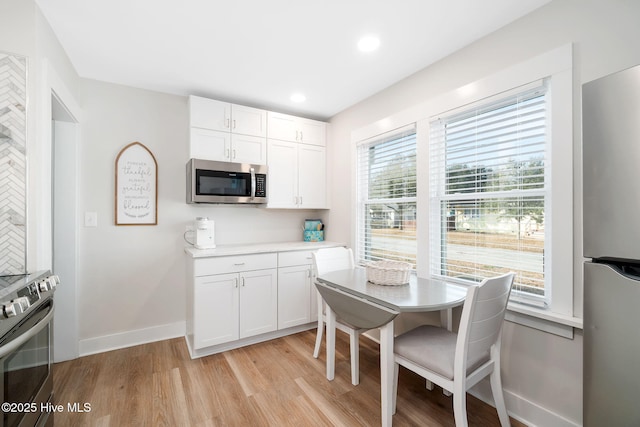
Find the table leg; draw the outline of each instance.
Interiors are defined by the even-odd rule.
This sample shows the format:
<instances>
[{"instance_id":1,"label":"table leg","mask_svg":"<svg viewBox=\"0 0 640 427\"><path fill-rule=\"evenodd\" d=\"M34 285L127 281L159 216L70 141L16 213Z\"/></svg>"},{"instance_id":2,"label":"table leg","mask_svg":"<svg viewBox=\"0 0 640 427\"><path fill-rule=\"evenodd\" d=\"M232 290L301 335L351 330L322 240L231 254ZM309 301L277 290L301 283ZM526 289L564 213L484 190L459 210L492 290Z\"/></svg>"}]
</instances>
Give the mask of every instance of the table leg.
<instances>
[{"instance_id":1,"label":"table leg","mask_svg":"<svg viewBox=\"0 0 640 427\"><path fill-rule=\"evenodd\" d=\"M452 331L453 319L452 308L447 308L449 309L440 310L440 314L441 326L446 328L447 330Z\"/></svg>"},{"instance_id":2,"label":"table leg","mask_svg":"<svg viewBox=\"0 0 640 427\"><path fill-rule=\"evenodd\" d=\"M393 320L380 328L380 355L381 377L381 423L383 427L390 427L392 424L393 408L393 384L394 362L393 344L394 338L394 326Z\"/></svg>"},{"instance_id":3,"label":"table leg","mask_svg":"<svg viewBox=\"0 0 640 427\"><path fill-rule=\"evenodd\" d=\"M441 322L441 326L446 328L448 331L452 331L453 325L453 317L452 308L448 308L440 311ZM433 390L433 384L427 380L427 390ZM450 396L453 394L447 390L443 389L443 394L446 396Z\"/></svg>"},{"instance_id":4,"label":"table leg","mask_svg":"<svg viewBox=\"0 0 640 427\"><path fill-rule=\"evenodd\" d=\"M336 316L335 314L328 304L326 304L325 314L326 318L326 375L328 380L333 380L335 372L335 348L336 326Z\"/></svg>"}]
</instances>

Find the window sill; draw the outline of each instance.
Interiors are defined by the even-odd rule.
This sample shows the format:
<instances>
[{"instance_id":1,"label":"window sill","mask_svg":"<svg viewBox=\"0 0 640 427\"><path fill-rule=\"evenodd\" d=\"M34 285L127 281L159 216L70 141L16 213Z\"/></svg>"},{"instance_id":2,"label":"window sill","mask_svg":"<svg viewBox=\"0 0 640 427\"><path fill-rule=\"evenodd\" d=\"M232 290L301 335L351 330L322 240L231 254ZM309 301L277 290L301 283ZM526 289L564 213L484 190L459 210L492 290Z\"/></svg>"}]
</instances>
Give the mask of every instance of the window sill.
<instances>
[{"instance_id":1,"label":"window sill","mask_svg":"<svg viewBox=\"0 0 640 427\"><path fill-rule=\"evenodd\" d=\"M508 306L508 310L505 316L505 320L518 324L561 336L566 338L573 339L574 329L583 329L583 319L551 312L548 310L511 302Z\"/></svg>"}]
</instances>

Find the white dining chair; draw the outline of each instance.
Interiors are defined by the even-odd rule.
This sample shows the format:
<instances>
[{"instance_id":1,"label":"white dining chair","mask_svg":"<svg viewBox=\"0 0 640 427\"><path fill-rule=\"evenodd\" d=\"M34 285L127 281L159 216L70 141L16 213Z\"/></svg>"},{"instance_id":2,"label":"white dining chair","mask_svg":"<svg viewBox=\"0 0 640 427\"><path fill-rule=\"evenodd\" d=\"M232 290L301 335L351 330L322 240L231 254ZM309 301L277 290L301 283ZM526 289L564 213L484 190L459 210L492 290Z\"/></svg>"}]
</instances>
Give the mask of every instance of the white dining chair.
<instances>
[{"instance_id":1,"label":"white dining chair","mask_svg":"<svg viewBox=\"0 0 640 427\"><path fill-rule=\"evenodd\" d=\"M470 287L464 303L458 332L454 333L444 328L424 325L407 332L394 339L394 367L393 414L396 410L399 364L420 375L428 381L436 384L453 394L454 415L456 426L467 426L466 391L489 374L491 387L501 426L510 426L503 395L500 372L500 351L503 320L515 274L510 273L496 277L485 279L482 283Z\"/></svg>"},{"instance_id":2,"label":"white dining chair","mask_svg":"<svg viewBox=\"0 0 640 427\"><path fill-rule=\"evenodd\" d=\"M352 249L341 247L319 249L312 254L314 269L314 282L316 277L329 272L338 270L354 268L354 262ZM336 328L348 334L350 338L350 356L352 384L359 385L359 335L368 329L357 328L338 318L336 320ZM318 323L316 340L313 357L318 358L322 341L323 332L326 324L325 303L319 292L317 295L318 313Z\"/></svg>"}]
</instances>

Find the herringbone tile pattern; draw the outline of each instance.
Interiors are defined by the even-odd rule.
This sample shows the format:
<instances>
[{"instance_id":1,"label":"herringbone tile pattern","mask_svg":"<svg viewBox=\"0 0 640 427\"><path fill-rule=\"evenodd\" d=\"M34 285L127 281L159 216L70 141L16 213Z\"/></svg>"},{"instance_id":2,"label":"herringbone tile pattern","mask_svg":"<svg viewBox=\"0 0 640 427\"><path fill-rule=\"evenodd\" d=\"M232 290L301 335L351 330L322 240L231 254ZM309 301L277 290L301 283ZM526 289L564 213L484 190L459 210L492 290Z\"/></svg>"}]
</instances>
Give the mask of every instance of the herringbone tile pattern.
<instances>
[{"instance_id":1,"label":"herringbone tile pattern","mask_svg":"<svg viewBox=\"0 0 640 427\"><path fill-rule=\"evenodd\" d=\"M26 207L26 58L0 52L0 274L16 274L25 272L26 236L25 217Z\"/></svg>"}]
</instances>

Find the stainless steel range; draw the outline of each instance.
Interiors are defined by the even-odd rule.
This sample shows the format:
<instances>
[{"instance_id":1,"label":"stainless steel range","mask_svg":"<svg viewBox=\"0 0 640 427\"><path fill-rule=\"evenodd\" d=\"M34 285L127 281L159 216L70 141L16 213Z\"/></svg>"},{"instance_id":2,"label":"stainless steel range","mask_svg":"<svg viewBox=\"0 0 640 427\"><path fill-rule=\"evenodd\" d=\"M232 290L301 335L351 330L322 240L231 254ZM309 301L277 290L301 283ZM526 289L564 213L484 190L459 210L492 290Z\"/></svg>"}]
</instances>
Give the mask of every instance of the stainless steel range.
<instances>
[{"instance_id":1,"label":"stainless steel range","mask_svg":"<svg viewBox=\"0 0 640 427\"><path fill-rule=\"evenodd\" d=\"M47 270L31 274L0 277L0 372L2 380L0 384L0 396L2 416L0 420L0 427L19 426L53 426L53 413L47 410L53 402L52 357L52 322L54 310L53 293L60 279Z\"/></svg>"}]
</instances>

